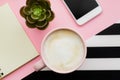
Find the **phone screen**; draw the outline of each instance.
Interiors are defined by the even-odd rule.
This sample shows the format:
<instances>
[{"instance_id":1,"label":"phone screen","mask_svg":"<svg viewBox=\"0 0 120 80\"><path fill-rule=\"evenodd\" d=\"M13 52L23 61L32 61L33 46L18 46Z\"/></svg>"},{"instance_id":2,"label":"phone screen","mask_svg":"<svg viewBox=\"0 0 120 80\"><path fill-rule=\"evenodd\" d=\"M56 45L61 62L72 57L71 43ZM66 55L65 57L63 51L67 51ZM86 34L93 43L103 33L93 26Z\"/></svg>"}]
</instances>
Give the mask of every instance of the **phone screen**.
<instances>
[{"instance_id":1,"label":"phone screen","mask_svg":"<svg viewBox=\"0 0 120 80\"><path fill-rule=\"evenodd\" d=\"M70 9L72 13L75 17L77 19L78 19L86 14L98 6L99 6L96 1L97 0L64 0L64 1L67 5L69 9Z\"/></svg>"}]
</instances>

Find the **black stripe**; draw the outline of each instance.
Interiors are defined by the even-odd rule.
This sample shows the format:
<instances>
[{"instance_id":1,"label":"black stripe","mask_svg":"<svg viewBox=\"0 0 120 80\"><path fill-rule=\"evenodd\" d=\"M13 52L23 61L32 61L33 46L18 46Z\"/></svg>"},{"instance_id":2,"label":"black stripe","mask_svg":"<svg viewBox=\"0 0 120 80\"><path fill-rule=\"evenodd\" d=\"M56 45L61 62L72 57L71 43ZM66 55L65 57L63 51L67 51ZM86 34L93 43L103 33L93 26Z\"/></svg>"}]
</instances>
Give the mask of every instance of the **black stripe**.
<instances>
[{"instance_id":1,"label":"black stripe","mask_svg":"<svg viewBox=\"0 0 120 80\"><path fill-rule=\"evenodd\" d=\"M23 79L21 80L106 80L104 79L109 80L120 80L120 71L114 71L110 70L112 71L76 71L72 73L66 74L58 74L51 71L44 71L34 72Z\"/></svg>"},{"instance_id":2,"label":"black stripe","mask_svg":"<svg viewBox=\"0 0 120 80\"><path fill-rule=\"evenodd\" d=\"M120 24L116 24L118 23L111 25L111 26L99 33L96 35L120 35Z\"/></svg>"},{"instance_id":3,"label":"black stripe","mask_svg":"<svg viewBox=\"0 0 120 80\"><path fill-rule=\"evenodd\" d=\"M87 58L120 58L120 47L88 47L87 50Z\"/></svg>"}]
</instances>

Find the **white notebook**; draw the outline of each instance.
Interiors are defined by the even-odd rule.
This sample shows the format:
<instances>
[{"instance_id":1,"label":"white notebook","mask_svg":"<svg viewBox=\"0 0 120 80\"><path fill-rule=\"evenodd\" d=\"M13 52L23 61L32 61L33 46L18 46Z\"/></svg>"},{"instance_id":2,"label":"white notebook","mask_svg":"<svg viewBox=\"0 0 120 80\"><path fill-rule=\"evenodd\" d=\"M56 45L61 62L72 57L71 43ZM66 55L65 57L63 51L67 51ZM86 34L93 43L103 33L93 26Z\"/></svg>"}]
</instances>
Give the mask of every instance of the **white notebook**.
<instances>
[{"instance_id":1,"label":"white notebook","mask_svg":"<svg viewBox=\"0 0 120 80\"><path fill-rule=\"evenodd\" d=\"M34 58L38 56L38 54L36 50L33 45L24 31L22 27L18 21L14 14L10 8L8 4L4 4L6 5L0 6L0 77L3 77L15 70L21 66ZM2 72L3 74L3 75L1 74Z\"/></svg>"}]
</instances>

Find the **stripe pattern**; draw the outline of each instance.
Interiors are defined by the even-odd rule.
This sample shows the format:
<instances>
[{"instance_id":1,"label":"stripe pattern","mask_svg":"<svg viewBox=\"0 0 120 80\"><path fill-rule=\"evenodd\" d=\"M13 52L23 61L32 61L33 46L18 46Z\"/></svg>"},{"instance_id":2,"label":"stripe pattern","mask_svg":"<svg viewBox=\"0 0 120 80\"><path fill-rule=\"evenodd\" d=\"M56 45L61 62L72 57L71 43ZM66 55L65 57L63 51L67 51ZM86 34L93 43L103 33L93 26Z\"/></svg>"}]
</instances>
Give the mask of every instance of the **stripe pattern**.
<instances>
[{"instance_id":1,"label":"stripe pattern","mask_svg":"<svg viewBox=\"0 0 120 80\"><path fill-rule=\"evenodd\" d=\"M95 36L88 40L87 43L88 49L87 58L120 58L120 25L119 23L115 23L117 24L114 24L108 28L99 33Z\"/></svg>"}]
</instances>

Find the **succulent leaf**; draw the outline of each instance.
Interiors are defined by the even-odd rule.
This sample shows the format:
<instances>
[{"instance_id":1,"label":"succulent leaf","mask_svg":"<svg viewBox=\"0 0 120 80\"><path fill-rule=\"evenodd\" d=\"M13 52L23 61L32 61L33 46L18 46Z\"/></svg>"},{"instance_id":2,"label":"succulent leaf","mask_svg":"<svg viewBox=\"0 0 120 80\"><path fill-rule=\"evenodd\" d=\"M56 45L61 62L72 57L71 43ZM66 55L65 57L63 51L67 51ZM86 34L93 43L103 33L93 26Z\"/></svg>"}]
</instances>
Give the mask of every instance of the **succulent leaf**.
<instances>
[{"instance_id":1,"label":"succulent leaf","mask_svg":"<svg viewBox=\"0 0 120 80\"><path fill-rule=\"evenodd\" d=\"M34 20L30 17L32 16L27 16L26 18L27 22L31 23L29 24L33 24L37 21L35 20Z\"/></svg>"},{"instance_id":2,"label":"succulent leaf","mask_svg":"<svg viewBox=\"0 0 120 80\"><path fill-rule=\"evenodd\" d=\"M30 23L26 21L26 25L30 28L35 28L36 27L35 24L30 24Z\"/></svg>"},{"instance_id":3,"label":"succulent leaf","mask_svg":"<svg viewBox=\"0 0 120 80\"><path fill-rule=\"evenodd\" d=\"M47 17L47 21L52 21L54 17L54 13L52 11L48 10L47 14L46 12Z\"/></svg>"},{"instance_id":4,"label":"succulent leaf","mask_svg":"<svg viewBox=\"0 0 120 80\"><path fill-rule=\"evenodd\" d=\"M30 5L30 6L38 0L27 0L26 3L26 5Z\"/></svg>"},{"instance_id":5,"label":"succulent leaf","mask_svg":"<svg viewBox=\"0 0 120 80\"><path fill-rule=\"evenodd\" d=\"M39 17L39 20L37 21L44 21L45 20L47 16L43 14Z\"/></svg>"},{"instance_id":6,"label":"succulent leaf","mask_svg":"<svg viewBox=\"0 0 120 80\"><path fill-rule=\"evenodd\" d=\"M20 15L25 18L26 18L26 16L23 12L23 10L24 6L22 7L21 7L20 11Z\"/></svg>"},{"instance_id":7,"label":"succulent leaf","mask_svg":"<svg viewBox=\"0 0 120 80\"><path fill-rule=\"evenodd\" d=\"M47 23L43 26L37 27L37 29L44 30L48 27L49 23Z\"/></svg>"},{"instance_id":8,"label":"succulent leaf","mask_svg":"<svg viewBox=\"0 0 120 80\"><path fill-rule=\"evenodd\" d=\"M43 21L38 21L36 25L36 26L41 28L45 26L48 22L45 20Z\"/></svg>"},{"instance_id":9,"label":"succulent leaf","mask_svg":"<svg viewBox=\"0 0 120 80\"><path fill-rule=\"evenodd\" d=\"M51 7L51 5L49 0L46 0L47 5Z\"/></svg>"},{"instance_id":10,"label":"succulent leaf","mask_svg":"<svg viewBox=\"0 0 120 80\"><path fill-rule=\"evenodd\" d=\"M31 11L29 6L25 6L24 8L23 6L23 13L26 15L30 15L31 13Z\"/></svg>"}]
</instances>

